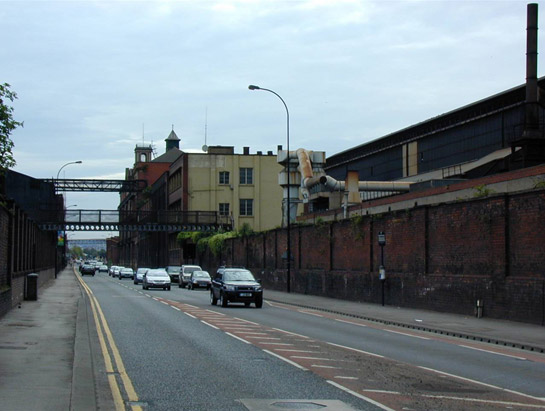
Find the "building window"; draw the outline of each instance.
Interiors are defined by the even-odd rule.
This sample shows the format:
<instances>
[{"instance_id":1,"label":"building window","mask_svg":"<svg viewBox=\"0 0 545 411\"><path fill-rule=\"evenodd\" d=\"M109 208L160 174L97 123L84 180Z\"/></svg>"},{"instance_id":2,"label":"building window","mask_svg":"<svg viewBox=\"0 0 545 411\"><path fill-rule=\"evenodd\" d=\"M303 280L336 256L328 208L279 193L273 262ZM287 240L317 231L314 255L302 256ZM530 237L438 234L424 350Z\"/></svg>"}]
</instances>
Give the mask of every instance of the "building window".
<instances>
[{"instance_id":1,"label":"building window","mask_svg":"<svg viewBox=\"0 0 545 411\"><path fill-rule=\"evenodd\" d=\"M219 206L219 214L222 216L228 216L229 214L229 203L220 203Z\"/></svg>"},{"instance_id":2,"label":"building window","mask_svg":"<svg viewBox=\"0 0 545 411\"><path fill-rule=\"evenodd\" d=\"M224 185L230 184L229 183L229 172L227 171L220 171L219 174L219 184Z\"/></svg>"},{"instance_id":3,"label":"building window","mask_svg":"<svg viewBox=\"0 0 545 411\"><path fill-rule=\"evenodd\" d=\"M240 184L253 184L253 169L251 168L240 168Z\"/></svg>"},{"instance_id":4,"label":"building window","mask_svg":"<svg viewBox=\"0 0 545 411\"><path fill-rule=\"evenodd\" d=\"M240 216L253 216L253 199L240 199Z\"/></svg>"}]
</instances>

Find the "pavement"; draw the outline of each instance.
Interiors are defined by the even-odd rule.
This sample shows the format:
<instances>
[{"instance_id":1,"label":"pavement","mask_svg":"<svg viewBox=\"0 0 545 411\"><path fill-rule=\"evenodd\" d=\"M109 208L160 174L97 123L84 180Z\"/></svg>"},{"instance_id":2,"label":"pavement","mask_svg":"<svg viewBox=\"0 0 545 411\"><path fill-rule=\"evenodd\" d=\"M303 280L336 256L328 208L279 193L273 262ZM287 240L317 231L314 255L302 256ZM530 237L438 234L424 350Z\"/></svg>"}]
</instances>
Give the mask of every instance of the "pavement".
<instances>
[{"instance_id":1,"label":"pavement","mask_svg":"<svg viewBox=\"0 0 545 411\"><path fill-rule=\"evenodd\" d=\"M0 319L0 409L7 411L44 410L86 410L113 409L113 402L109 394L104 370L100 366L100 352L94 352L93 347L98 347L95 337L96 332L89 325L90 312L87 299L72 269L68 268L40 289L37 301L25 301ZM545 354L545 326L444 313L332 299L328 298L269 290L265 290L265 299L304 308L329 312L397 326L524 349Z\"/></svg>"}]
</instances>

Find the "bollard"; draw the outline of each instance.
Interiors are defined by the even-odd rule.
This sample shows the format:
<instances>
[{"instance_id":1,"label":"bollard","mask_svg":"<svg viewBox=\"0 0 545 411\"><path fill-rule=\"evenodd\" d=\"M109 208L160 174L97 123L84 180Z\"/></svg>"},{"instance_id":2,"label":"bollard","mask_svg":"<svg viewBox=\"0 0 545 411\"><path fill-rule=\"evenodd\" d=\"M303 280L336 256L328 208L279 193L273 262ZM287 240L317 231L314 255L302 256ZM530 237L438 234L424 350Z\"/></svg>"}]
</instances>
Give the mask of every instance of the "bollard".
<instances>
[{"instance_id":1,"label":"bollard","mask_svg":"<svg viewBox=\"0 0 545 411\"><path fill-rule=\"evenodd\" d=\"M38 298L38 274L36 273L31 273L26 276L25 299L25 300L29 300L36 301Z\"/></svg>"},{"instance_id":2,"label":"bollard","mask_svg":"<svg viewBox=\"0 0 545 411\"><path fill-rule=\"evenodd\" d=\"M482 318L483 314L483 309L484 307L483 300L478 299L476 303L476 317L478 318Z\"/></svg>"}]
</instances>

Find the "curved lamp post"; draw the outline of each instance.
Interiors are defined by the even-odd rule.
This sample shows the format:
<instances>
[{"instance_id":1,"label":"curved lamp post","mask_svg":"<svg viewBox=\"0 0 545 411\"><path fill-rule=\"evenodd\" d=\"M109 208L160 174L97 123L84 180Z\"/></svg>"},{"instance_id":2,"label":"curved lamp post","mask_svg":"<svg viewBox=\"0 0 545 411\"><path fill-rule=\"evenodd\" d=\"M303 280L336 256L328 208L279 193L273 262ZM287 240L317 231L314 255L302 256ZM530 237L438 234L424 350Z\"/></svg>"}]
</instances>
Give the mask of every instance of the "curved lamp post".
<instances>
[{"instance_id":1,"label":"curved lamp post","mask_svg":"<svg viewBox=\"0 0 545 411\"><path fill-rule=\"evenodd\" d=\"M58 181L60 173L64 167L65 167L71 164L80 164L83 162L80 160L78 161L69 162L63 165L59 170L57 174L57 178L56 178Z\"/></svg>"},{"instance_id":2,"label":"curved lamp post","mask_svg":"<svg viewBox=\"0 0 545 411\"><path fill-rule=\"evenodd\" d=\"M272 90L254 85L248 85L249 90L261 90L269 92L273 94L279 98L283 104L285 108L287 117L287 149L287 198L286 202L287 204L286 208L287 222L287 292L289 293L291 289L291 246L290 223L290 174L289 141L289 111L287 106L284 100L279 94Z\"/></svg>"}]
</instances>

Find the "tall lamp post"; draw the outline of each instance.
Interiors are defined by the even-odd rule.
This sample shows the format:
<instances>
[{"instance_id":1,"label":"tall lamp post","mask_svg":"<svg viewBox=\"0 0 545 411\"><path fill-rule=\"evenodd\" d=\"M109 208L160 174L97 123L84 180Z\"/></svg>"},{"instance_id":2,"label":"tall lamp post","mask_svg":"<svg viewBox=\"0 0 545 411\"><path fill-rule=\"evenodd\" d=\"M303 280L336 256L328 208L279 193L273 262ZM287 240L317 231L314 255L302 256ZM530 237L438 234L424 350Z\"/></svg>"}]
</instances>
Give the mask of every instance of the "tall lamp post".
<instances>
[{"instance_id":1,"label":"tall lamp post","mask_svg":"<svg viewBox=\"0 0 545 411\"><path fill-rule=\"evenodd\" d=\"M59 178L60 172L61 172L63 168L71 164L80 164L83 162L80 160L76 161L69 162L63 165L59 170L57 174L57 181Z\"/></svg>"},{"instance_id":2,"label":"tall lamp post","mask_svg":"<svg viewBox=\"0 0 545 411\"><path fill-rule=\"evenodd\" d=\"M384 232L379 232L378 235L378 243L381 248L381 264L379 268L379 278L381 282L382 294L382 306L386 305L385 304L385 301L384 288L386 277L386 272L384 264L384 247L386 244L386 237Z\"/></svg>"},{"instance_id":3,"label":"tall lamp post","mask_svg":"<svg viewBox=\"0 0 545 411\"><path fill-rule=\"evenodd\" d=\"M273 94L279 98L283 104L285 108L287 117L287 127L286 131L287 137L287 195L286 204L287 226L287 292L289 293L291 290L291 245L290 222L291 217L290 214L290 165L289 150L290 152L289 143L289 111L287 106L284 100L279 94L272 90L254 85L248 85L249 90L261 90L269 92Z\"/></svg>"}]
</instances>

